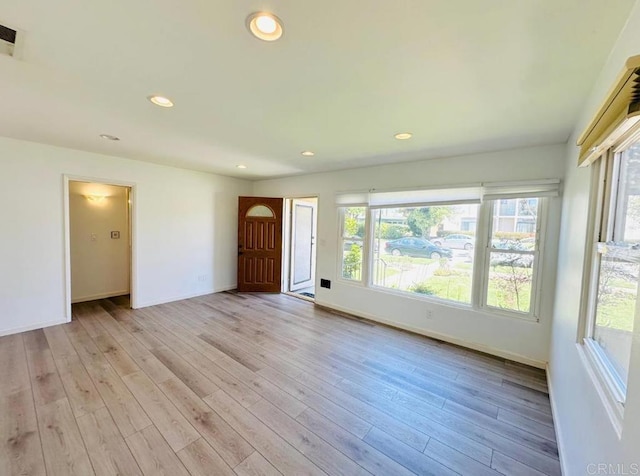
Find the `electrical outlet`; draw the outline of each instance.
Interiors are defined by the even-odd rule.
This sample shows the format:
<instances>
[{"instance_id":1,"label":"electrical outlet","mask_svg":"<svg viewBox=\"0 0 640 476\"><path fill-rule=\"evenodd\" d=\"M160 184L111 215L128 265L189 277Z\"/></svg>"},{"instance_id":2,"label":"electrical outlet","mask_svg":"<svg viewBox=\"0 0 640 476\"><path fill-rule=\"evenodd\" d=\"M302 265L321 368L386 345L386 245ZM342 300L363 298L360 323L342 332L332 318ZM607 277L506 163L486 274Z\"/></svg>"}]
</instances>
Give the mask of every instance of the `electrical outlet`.
<instances>
[{"instance_id":1,"label":"electrical outlet","mask_svg":"<svg viewBox=\"0 0 640 476\"><path fill-rule=\"evenodd\" d=\"M330 289L331 287L331 281L326 279L321 279L321 281L320 286L324 288Z\"/></svg>"},{"instance_id":2,"label":"electrical outlet","mask_svg":"<svg viewBox=\"0 0 640 476\"><path fill-rule=\"evenodd\" d=\"M201 282L205 282L207 278L207 275L199 275L198 277L198 281Z\"/></svg>"},{"instance_id":3,"label":"electrical outlet","mask_svg":"<svg viewBox=\"0 0 640 476\"><path fill-rule=\"evenodd\" d=\"M431 309L427 309L426 312L426 319L433 319L433 313Z\"/></svg>"}]
</instances>

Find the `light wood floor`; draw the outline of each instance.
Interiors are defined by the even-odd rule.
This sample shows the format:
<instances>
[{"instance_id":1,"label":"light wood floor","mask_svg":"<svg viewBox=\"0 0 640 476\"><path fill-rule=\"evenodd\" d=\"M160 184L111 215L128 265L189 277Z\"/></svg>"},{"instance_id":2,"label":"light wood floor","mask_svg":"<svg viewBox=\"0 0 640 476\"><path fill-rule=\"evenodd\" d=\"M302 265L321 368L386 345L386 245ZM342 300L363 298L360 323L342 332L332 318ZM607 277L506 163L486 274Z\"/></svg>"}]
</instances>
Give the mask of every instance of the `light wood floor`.
<instances>
[{"instance_id":1,"label":"light wood floor","mask_svg":"<svg viewBox=\"0 0 640 476\"><path fill-rule=\"evenodd\" d=\"M90 475L94 474L149 475L367 474L396 475L414 474L517 475L561 474L544 372L426 338L314 308L313 304L285 295L242 295L223 293L132 311L121 298L75 305L72 323L0 338L0 474Z\"/></svg>"}]
</instances>

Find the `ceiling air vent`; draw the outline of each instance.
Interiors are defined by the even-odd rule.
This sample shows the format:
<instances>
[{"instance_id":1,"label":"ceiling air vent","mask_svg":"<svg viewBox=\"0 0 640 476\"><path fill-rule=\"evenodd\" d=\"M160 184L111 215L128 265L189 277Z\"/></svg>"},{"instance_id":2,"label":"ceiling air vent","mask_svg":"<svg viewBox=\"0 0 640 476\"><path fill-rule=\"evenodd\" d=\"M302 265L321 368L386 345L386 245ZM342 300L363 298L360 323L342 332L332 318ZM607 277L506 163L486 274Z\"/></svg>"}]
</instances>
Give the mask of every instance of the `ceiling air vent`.
<instances>
[{"instance_id":1,"label":"ceiling air vent","mask_svg":"<svg viewBox=\"0 0 640 476\"><path fill-rule=\"evenodd\" d=\"M15 52L15 48L17 35L17 31L5 26L0 25L0 54L10 56L14 56Z\"/></svg>"}]
</instances>

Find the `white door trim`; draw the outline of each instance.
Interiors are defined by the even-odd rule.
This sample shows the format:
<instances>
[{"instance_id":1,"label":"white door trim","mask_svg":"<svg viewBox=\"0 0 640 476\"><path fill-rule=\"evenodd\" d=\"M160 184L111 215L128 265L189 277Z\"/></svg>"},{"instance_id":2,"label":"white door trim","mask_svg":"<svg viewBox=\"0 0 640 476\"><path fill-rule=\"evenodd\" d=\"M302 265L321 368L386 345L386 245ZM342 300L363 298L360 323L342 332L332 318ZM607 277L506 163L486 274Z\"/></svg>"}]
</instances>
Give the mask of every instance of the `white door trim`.
<instances>
[{"instance_id":1,"label":"white door trim","mask_svg":"<svg viewBox=\"0 0 640 476\"><path fill-rule=\"evenodd\" d=\"M129 187L131 191L130 196L131 203L130 210L130 223L131 245L130 268L130 299L131 307L135 309L137 306L137 239L137 184L133 182L93 177L63 174L63 197L64 219L64 266L65 288L65 305L67 322L71 321L72 314L71 309L71 256L70 233L69 185L69 181L75 181L97 183L111 185Z\"/></svg>"},{"instance_id":2,"label":"white door trim","mask_svg":"<svg viewBox=\"0 0 640 476\"><path fill-rule=\"evenodd\" d=\"M289 263L288 290L292 292L308 287L315 286L316 251L317 219L317 198L313 202L295 198L290 201L291 206L290 223L290 241L289 254L290 252ZM310 208L312 212L311 219L311 245L309 269L309 279L303 282L297 283L294 282L296 262L295 258L296 230L296 206L301 206Z\"/></svg>"}]
</instances>

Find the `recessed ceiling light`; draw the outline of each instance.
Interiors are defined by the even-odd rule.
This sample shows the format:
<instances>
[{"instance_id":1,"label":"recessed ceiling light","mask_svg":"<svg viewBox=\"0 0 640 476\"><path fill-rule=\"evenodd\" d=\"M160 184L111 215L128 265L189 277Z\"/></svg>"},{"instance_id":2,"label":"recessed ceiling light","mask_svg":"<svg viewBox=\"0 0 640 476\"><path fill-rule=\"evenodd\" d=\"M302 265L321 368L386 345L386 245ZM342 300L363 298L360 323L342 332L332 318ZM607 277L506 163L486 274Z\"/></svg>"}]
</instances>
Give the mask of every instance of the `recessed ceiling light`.
<instances>
[{"instance_id":1,"label":"recessed ceiling light","mask_svg":"<svg viewBox=\"0 0 640 476\"><path fill-rule=\"evenodd\" d=\"M248 167L245 165L240 164L240 165L235 166L239 169L245 169Z\"/></svg>"},{"instance_id":2,"label":"recessed ceiling light","mask_svg":"<svg viewBox=\"0 0 640 476\"><path fill-rule=\"evenodd\" d=\"M281 20L276 16L267 12L257 12L250 14L247 18L247 29L257 38L266 41L274 41L279 39L283 33L283 28Z\"/></svg>"},{"instance_id":3,"label":"recessed ceiling light","mask_svg":"<svg viewBox=\"0 0 640 476\"><path fill-rule=\"evenodd\" d=\"M100 138L107 140L114 141L119 141L120 139L121 138L112 135L106 134L100 134Z\"/></svg>"},{"instance_id":4,"label":"recessed ceiling light","mask_svg":"<svg viewBox=\"0 0 640 476\"><path fill-rule=\"evenodd\" d=\"M153 95L148 97L148 100L154 104L161 107L169 108L174 106L174 104L169 98L162 96L157 95Z\"/></svg>"},{"instance_id":5,"label":"recessed ceiling light","mask_svg":"<svg viewBox=\"0 0 640 476\"><path fill-rule=\"evenodd\" d=\"M316 154L312 151L306 150L302 152L301 151L301 156L302 155L306 157L311 157L315 155Z\"/></svg>"},{"instance_id":6,"label":"recessed ceiling light","mask_svg":"<svg viewBox=\"0 0 640 476\"><path fill-rule=\"evenodd\" d=\"M394 135L395 139L400 140L406 140L411 138L412 137L412 133L406 132L401 132L403 133L398 133Z\"/></svg>"}]
</instances>

